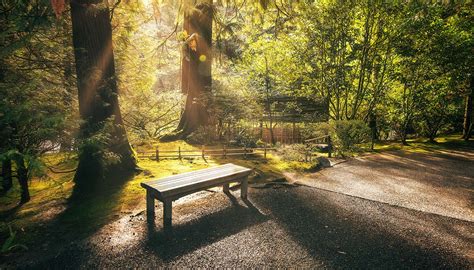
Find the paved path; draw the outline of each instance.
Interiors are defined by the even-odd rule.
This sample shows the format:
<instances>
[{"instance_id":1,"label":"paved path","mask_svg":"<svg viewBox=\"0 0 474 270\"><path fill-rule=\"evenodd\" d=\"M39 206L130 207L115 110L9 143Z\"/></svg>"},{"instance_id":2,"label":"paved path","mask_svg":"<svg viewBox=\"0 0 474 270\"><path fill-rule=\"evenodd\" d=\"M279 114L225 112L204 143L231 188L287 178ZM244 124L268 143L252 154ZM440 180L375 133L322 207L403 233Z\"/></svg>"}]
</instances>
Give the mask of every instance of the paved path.
<instances>
[{"instance_id":1,"label":"paved path","mask_svg":"<svg viewBox=\"0 0 474 270\"><path fill-rule=\"evenodd\" d=\"M474 222L474 152L470 151L441 151L426 153L409 153L398 151L370 155L353 159L338 164L331 168L304 177L288 174L290 178L311 186L340 193L417 210Z\"/></svg>"},{"instance_id":2,"label":"paved path","mask_svg":"<svg viewBox=\"0 0 474 270\"><path fill-rule=\"evenodd\" d=\"M473 162L464 156L437 157L440 167L420 170L426 157L405 155L394 153L366 157L345 163L314 176L313 183L322 178L327 182L334 181L341 184L332 186L340 189L335 192L307 186L259 189L249 189L249 201L240 201L238 190L232 192L233 196L228 196L220 192L200 192L181 199L174 203L173 212L174 233L170 239L161 233L161 205L157 208L156 227L148 228L145 221L144 202L135 214L123 216L118 220L105 226L85 240L79 240L57 250L48 249L37 256L9 262L0 267L69 268L93 269L100 268L145 268L168 267L184 268L195 267L245 267L333 269L474 269L474 227L464 203L472 194L472 176L466 167L454 167L456 162L449 164L451 158L456 158L465 165ZM411 192L427 190L430 195L435 189L439 194L438 199L457 203L456 207L444 208L439 205L429 208L431 203L436 201L425 194L421 203L430 211L419 211ZM451 174L457 181L450 183L447 178L434 176ZM382 169L376 166L390 166L385 174L387 181L380 174ZM358 187L356 196L348 195L350 187ZM404 179L405 186L393 182L397 179ZM378 180L371 182L361 181L366 177ZM346 179L331 178L338 173ZM460 192L459 200L455 200L452 195ZM447 209L458 209L452 214L446 213ZM410 180L409 171L413 172L416 177ZM389 186L382 197L383 185ZM375 187L363 194L364 188L370 187ZM396 205L406 203L403 207Z\"/></svg>"},{"instance_id":3,"label":"paved path","mask_svg":"<svg viewBox=\"0 0 474 270\"><path fill-rule=\"evenodd\" d=\"M93 269L97 268L172 267L182 268L195 267L267 267L333 269L468 269L474 268L472 247L474 230L470 222L417 211L307 187L251 190L247 204L234 197L228 197L221 193L201 193L191 200L175 203L174 236L168 240L161 232L161 215L157 216L157 230L148 230L143 214L128 216L104 227L89 239L72 244L54 254L50 259L41 262L35 261L29 265L40 268L74 268ZM29 263L23 260L21 264Z\"/></svg>"}]
</instances>

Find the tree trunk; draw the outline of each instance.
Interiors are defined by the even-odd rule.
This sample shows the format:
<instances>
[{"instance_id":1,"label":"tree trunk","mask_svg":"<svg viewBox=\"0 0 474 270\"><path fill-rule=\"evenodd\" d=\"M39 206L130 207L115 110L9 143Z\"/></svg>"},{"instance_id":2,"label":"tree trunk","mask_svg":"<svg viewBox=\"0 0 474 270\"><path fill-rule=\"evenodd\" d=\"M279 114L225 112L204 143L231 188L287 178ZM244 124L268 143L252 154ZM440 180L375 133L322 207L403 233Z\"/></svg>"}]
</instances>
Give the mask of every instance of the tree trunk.
<instances>
[{"instance_id":1,"label":"tree trunk","mask_svg":"<svg viewBox=\"0 0 474 270\"><path fill-rule=\"evenodd\" d=\"M472 77L470 81L470 93L466 96L465 101L464 124L463 122L463 138L468 141L471 136L472 129L473 122L472 124L473 112L473 106L474 86L474 77Z\"/></svg>"},{"instance_id":2,"label":"tree trunk","mask_svg":"<svg viewBox=\"0 0 474 270\"><path fill-rule=\"evenodd\" d=\"M103 178L115 171L132 171L137 165L123 125L118 100L118 92L115 72L112 42L112 31L108 7L101 4L102 0L76 0L71 2L71 13L73 33L73 41L77 78L80 115L83 121L80 134L82 139L87 139L99 134L105 140L98 143L88 143L81 145L79 163L75 177L76 183L87 181L90 185L95 180ZM112 162L106 161L104 153L114 154L116 160Z\"/></svg>"},{"instance_id":3,"label":"tree trunk","mask_svg":"<svg viewBox=\"0 0 474 270\"><path fill-rule=\"evenodd\" d=\"M10 159L6 159L2 161L2 176L3 180L2 183L3 191L6 192L10 190L12 186L12 164Z\"/></svg>"},{"instance_id":4,"label":"tree trunk","mask_svg":"<svg viewBox=\"0 0 474 270\"><path fill-rule=\"evenodd\" d=\"M19 157L14 161L16 162L18 179L21 189L21 196L20 203L22 204L27 202L30 200L30 196L28 186L28 170L25 164L24 159L23 157Z\"/></svg>"},{"instance_id":5,"label":"tree trunk","mask_svg":"<svg viewBox=\"0 0 474 270\"><path fill-rule=\"evenodd\" d=\"M198 4L189 14L185 14L184 23L184 30L191 36L195 34L194 41L189 41L186 50L186 55L182 60L182 92L187 94L185 108L183 112L177 129L181 136L187 136L201 126L207 124L209 116L207 112L212 84L211 68L212 58L212 23L213 11L212 2Z\"/></svg>"},{"instance_id":6,"label":"tree trunk","mask_svg":"<svg viewBox=\"0 0 474 270\"><path fill-rule=\"evenodd\" d=\"M375 142L377 139L377 123L376 116L372 111L369 115L369 127L371 131L371 150L374 150L374 146Z\"/></svg>"}]
</instances>

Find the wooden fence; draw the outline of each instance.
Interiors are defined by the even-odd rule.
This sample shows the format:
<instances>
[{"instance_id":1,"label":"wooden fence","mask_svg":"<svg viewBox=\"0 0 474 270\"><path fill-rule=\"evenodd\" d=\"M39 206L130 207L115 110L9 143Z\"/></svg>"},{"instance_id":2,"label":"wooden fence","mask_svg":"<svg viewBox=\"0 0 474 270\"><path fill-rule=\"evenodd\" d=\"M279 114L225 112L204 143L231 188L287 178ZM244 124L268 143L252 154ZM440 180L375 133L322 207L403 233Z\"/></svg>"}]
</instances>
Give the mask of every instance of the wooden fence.
<instances>
[{"instance_id":1,"label":"wooden fence","mask_svg":"<svg viewBox=\"0 0 474 270\"><path fill-rule=\"evenodd\" d=\"M301 143L303 139L301 133L300 129L297 127L275 127L277 128L273 128L273 134L274 140L275 142L279 142L283 144L286 144ZM271 143L271 133L269 128L263 128L262 130L258 129L254 129L254 133L261 132L261 138L264 142Z\"/></svg>"},{"instance_id":2,"label":"wooden fence","mask_svg":"<svg viewBox=\"0 0 474 270\"><path fill-rule=\"evenodd\" d=\"M204 160L206 157L219 156L226 158L232 156L244 156L245 159L248 156L253 155L261 153L265 159L268 152L276 150L276 148L263 147L263 148L229 148L224 147L219 149L211 148L207 149L203 146L200 150L182 150L180 146L177 150L161 150L157 147L154 151L138 151L138 158L143 159L147 158L158 161L162 159L177 159L197 157L202 157Z\"/></svg>"}]
</instances>

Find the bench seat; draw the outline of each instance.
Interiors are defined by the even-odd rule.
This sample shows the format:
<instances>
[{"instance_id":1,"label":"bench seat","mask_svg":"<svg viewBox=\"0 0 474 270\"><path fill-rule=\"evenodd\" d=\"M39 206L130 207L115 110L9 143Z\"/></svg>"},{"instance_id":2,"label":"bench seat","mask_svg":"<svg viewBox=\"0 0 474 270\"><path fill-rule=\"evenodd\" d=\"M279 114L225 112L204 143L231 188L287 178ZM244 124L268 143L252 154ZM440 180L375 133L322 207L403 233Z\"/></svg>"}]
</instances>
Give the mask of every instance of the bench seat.
<instances>
[{"instance_id":1,"label":"bench seat","mask_svg":"<svg viewBox=\"0 0 474 270\"><path fill-rule=\"evenodd\" d=\"M229 183L236 182L241 182L241 197L246 200L248 185L247 177L252 171L251 169L230 163L223 165L171 176L159 179L141 183L141 186L146 189L147 213L147 221L153 223L155 217L154 208L154 201L156 199L162 202L164 207L163 223L165 231L171 229L172 211L172 201L193 193L222 185L224 192L229 192Z\"/></svg>"}]
</instances>

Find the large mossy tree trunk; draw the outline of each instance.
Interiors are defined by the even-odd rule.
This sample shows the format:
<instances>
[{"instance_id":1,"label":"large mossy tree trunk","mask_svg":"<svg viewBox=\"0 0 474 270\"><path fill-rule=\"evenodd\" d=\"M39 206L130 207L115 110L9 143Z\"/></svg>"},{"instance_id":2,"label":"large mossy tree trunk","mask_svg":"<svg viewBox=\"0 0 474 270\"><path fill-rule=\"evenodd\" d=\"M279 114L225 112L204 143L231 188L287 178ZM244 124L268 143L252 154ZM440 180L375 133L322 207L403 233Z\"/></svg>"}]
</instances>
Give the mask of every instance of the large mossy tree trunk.
<instances>
[{"instance_id":1,"label":"large mossy tree trunk","mask_svg":"<svg viewBox=\"0 0 474 270\"><path fill-rule=\"evenodd\" d=\"M73 41L77 79L80 115L83 121L80 134L82 141L77 171L75 177L76 184L94 185L96 181L121 172L134 170L136 166L136 160L126 134L123 124L119 106L112 42L112 32L109 9L101 0L76 0L71 2L71 11L73 34ZM112 156L113 160L107 160L106 157Z\"/></svg>"},{"instance_id":2,"label":"large mossy tree trunk","mask_svg":"<svg viewBox=\"0 0 474 270\"><path fill-rule=\"evenodd\" d=\"M186 55L182 60L182 89L183 93L187 94L185 107L183 112L177 129L179 136L184 137L188 135L202 126L208 123L209 117L207 108L210 103L210 95L212 84L211 66L212 60L212 22L213 12L212 1L196 5L190 12L185 13L184 24L184 29L190 37L194 34L194 41L189 41L186 50Z\"/></svg>"},{"instance_id":3,"label":"large mossy tree trunk","mask_svg":"<svg viewBox=\"0 0 474 270\"><path fill-rule=\"evenodd\" d=\"M473 127L473 108L474 88L474 78L473 76L470 80L470 86L469 92L465 99L465 110L464 114L463 131L463 138L468 141L471 136L472 131Z\"/></svg>"},{"instance_id":4,"label":"large mossy tree trunk","mask_svg":"<svg viewBox=\"0 0 474 270\"><path fill-rule=\"evenodd\" d=\"M10 159L4 159L2 162L2 183L3 191L6 192L10 190L13 184L12 177L12 163Z\"/></svg>"}]
</instances>

